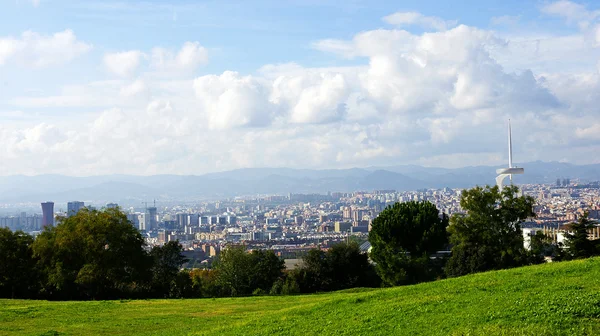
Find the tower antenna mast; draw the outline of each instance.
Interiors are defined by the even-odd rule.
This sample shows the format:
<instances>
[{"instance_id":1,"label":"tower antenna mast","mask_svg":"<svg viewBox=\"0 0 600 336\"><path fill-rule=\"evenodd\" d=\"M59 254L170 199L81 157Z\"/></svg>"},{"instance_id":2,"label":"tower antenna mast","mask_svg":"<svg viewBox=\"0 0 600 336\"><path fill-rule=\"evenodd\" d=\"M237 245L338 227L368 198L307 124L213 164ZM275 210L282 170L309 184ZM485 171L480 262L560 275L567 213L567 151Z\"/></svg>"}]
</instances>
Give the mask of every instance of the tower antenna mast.
<instances>
[{"instance_id":1,"label":"tower antenna mast","mask_svg":"<svg viewBox=\"0 0 600 336\"><path fill-rule=\"evenodd\" d=\"M518 168L513 166L512 159L512 136L510 120L509 118L508 123L508 168L497 169L496 172L498 175L496 178L496 182L501 192L502 191L503 185L503 180L508 176L512 184L512 174L524 174L524 168Z\"/></svg>"}]
</instances>

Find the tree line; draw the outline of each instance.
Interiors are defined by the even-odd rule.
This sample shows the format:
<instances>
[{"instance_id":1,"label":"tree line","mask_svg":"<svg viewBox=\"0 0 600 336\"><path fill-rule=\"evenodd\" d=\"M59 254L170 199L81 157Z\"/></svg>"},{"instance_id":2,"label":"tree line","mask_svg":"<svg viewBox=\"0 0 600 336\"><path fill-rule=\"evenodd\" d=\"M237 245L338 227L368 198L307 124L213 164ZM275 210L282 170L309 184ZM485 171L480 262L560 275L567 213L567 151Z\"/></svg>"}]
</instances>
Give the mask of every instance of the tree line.
<instances>
[{"instance_id":1,"label":"tree line","mask_svg":"<svg viewBox=\"0 0 600 336\"><path fill-rule=\"evenodd\" d=\"M550 256L557 260L566 260L600 255L600 243L588 238L587 231L594 225L585 215L570 225L565 247L539 232L531 238L530 250L524 249L521 223L534 215L534 199L529 196L520 196L516 187L506 187L502 190L488 186L462 191L460 204L465 213L449 216L440 213L434 204L426 201L397 203L386 208L373 221L369 235L370 253L363 252L355 242L337 244L326 250L312 249L304 256L299 267L287 271L283 260L270 250L255 250L248 252L244 246L232 246L223 250L210 269L181 270L186 260L179 242L171 241L162 246L147 247L143 238L119 209L83 210L68 218L61 218L57 227L47 227L35 238L20 231L14 232L4 228L0 229L0 297L63 300L113 299L122 298L163 298L277 295L334 291L348 288L404 285L479 272L515 267L544 262L544 257Z\"/></svg>"}]
</instances>

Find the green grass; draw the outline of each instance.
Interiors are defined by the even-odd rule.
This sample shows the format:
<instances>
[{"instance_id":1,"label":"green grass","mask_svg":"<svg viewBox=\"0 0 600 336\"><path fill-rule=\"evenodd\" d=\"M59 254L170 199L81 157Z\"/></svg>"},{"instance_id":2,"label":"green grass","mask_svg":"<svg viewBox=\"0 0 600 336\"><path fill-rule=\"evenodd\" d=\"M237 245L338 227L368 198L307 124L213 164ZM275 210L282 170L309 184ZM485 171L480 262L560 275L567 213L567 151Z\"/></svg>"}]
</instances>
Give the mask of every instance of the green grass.
<instances>
[{"instance_id":1,"label":"green grass","mask_svg":"<svg viewBox=\"0 0 600 336\"><path fill-rule=\"evenodd\" d=\"M542 265L480 274L412 286L383 289L358 289L318 295L210 299L64 302L13 300L0 300L0 335L148 335L391 335L600 335L600 258Z\"/></svg>"}]
</instances>

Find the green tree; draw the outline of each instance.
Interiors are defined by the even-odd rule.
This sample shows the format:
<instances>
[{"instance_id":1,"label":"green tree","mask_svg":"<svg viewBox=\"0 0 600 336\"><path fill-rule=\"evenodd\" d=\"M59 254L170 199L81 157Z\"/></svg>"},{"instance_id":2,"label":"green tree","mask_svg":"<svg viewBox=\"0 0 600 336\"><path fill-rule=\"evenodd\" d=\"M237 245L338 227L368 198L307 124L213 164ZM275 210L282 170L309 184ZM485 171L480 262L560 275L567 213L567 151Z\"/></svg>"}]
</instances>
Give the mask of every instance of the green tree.
<instances>
[{"instance_id":1,"label":"green tree","mask_svg":"<svg viewBox=\"0 0 600 336\"><path fill-rule=\"evenodd\" d=\"M576 259L587 258L599 254L597 242L589 239L587 231L595 227L594 223L588 218L588 212L581 216L577 222L571 223L568 226L569 233L566 234L566 240L565 242L567 259Z\"/></svg>"},{"instance_id":2,"label":"green tree","mask_svg":"<svg viewBox=\"0 0 600 336\"><path fill-rule=\"evenodd\" d=\"M264 292L268 292L272 287L274 282L279 278L283 276L284 262L271 251L255 250L250 253L247 252L245 246L235 246L227 248L221 252L215 266L217 273L218 284L225 294L233 296L249 295L259 288Z\"/></svg>"},{"instance_id":3,"label":"green tree","mask_svg":"<svg viewBox=\"0 0 600 336\"><path fill-rule=\"evenodd\" d=\"M214 270L204 269L195 269L189 272L192 279L192 289L196 296L201 297L215 297L224 296L223 291L219 285L218 281L219 281L218 271Z\"/></svg>"},{"instance_id":4,"label":"green tree","mask_svg":"<svg viewBox=\"0 0 600 336\"><path fill-rule=\"evenodd\" d=\"M520 224L528 218L536 216L533 211L534 199L530 196L518 196L518 188L514 186L507 186L500 192L497 186L492 187L486 186L485 188L479 187L463 191L461 196L460 205L466 213L453 215L448 230L452 246L452 254L446 266L446 272L448 276L458 276L476 272L520 266L528 263L527 253L524 248L522 231Z\"/></svg>"},{"instance_id":5,"label":"green tree","mask_svg":"<svg viewBox=\"0 0 600 336\"><path fill-rule=\"evenodd\" d=\"M284 260L280 258L271 250L253 250L250 255L253 268L250 287L254 290L259 289L267 293L272 287L274 282L283 277L283 272L285 268L285 264Z\"/></svg>"},{"instance_id":6,"label":"green tree","mask_svg":"<svg viewBox=\"0 0 600 336\"><path fill-rule=\"evenodd\" d=\"M68 299L102 299L124 297L143 290L148 282L151 260L146 251L144 239L127 219L126 215L117 209L90 210L84 209L73 216L59 219L60 224L54 227L47 227L36 239L32 246L34 255L38 260L38 265L44 276L44 293L51 298Z\"/></svg>"},{"instance_id":7,"label":"green tree","mask_svg":"<svg viewBox=\"0 0 600 336\"><path fill-rule=\"evenodd\" d=\"M171 289L174 285L173 284L178 278L181 266L189 260L182 254L183 248L178 241L170 241L162 246L154 246L149 253L153 260L151 272L152 272L152 281L151 285L154 295L161 297L171 297ZM174 293L176 298L179 292L178 293L177 289ZM181 284L183 279L178 279Z\"/></svg>"},{"instance_id":8,"label":"green tree","mask_svg":"<svg viewBox=\"0 0 600 336\"><path fill-rule=\"evenodd\" d=\"M12 232L9 228L0 228L0 297L9 298L34 298L38 291L37 284L37 273L35 267L35 261L32 254L31 246L33 242L33 237L21 231Z\"/></svg>"},{"instance_id":9,"label":"green tree","mask_svg":"<svg viewBox=\"0 0 600 336\"><path fill-rule=\"evenodd\" d=\"M357 287L371 287L379 285L379 280L373 269L372 265L369 262L367 254L361 252L359 246L355 242L341 243L334 245L326 251L315 249L310 250L303 258L302 265L297 269L289 273L289 281L284 282L283 293L286 283L289 288L298 287L299 290L306 293L325 291L331 291Z\"/></svg>"},{"instance_id":10,"label":"green tree","mask_svg":"<svg viewBox=\"0 0 600 336\"><path fill-rule=\"evenodd\" d=\"M530 239L530 249L531 263L541 263L545 261L545 257L553 257L556 262L562 259L562 254L563 254L561 245L554 242L552 238L548 236L541 231L537 231Z\"/></svg>"},{"instance_id":11,"label":"green tree","mask_svg":"<svg viewBox=\"0 0 600 336\"><path fill-rule=\"evenodd\" d=\"M396 285L412 283L434 279L441 272L429 256L445 247L447 240L446 229L448 225L448 218L445 214L441 215L435 205L426 201L420 202L410 201L412 202L397 203L384 209L373 221L369 237L372 248L370 255L371 259L376 263L376 270L385 284L390 285Z\"/></svg>"}]
</instances>

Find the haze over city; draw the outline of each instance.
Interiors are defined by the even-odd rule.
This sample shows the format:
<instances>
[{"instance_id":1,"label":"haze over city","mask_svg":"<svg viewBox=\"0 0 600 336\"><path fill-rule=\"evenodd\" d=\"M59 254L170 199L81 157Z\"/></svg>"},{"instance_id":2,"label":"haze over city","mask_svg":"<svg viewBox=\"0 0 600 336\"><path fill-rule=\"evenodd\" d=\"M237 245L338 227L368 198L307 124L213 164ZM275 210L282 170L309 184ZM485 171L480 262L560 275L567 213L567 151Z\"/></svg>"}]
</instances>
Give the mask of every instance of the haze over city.
<instances>
[{"instance_id":1,"label":"haze over city","mask_svg":"<svg viewBox=\"0 0 600 336\"><path fill-rule=\"evenodd\" d=\"M462 1L458 3L433 1L257 1L247 2L143 1L84 1L19 0L3 2L0 16L0 175L35 175L52 173L79 176L110 174L199 174L251 167L281 167L317 169L383 166L406 164L452 168L474 165L500 165L506 162L506 122L512 119L515 162L552 161L585 164L600 163L599 91L600 87L600 4L595 2L545 1Z\"/></svg>"}]
</instances>

